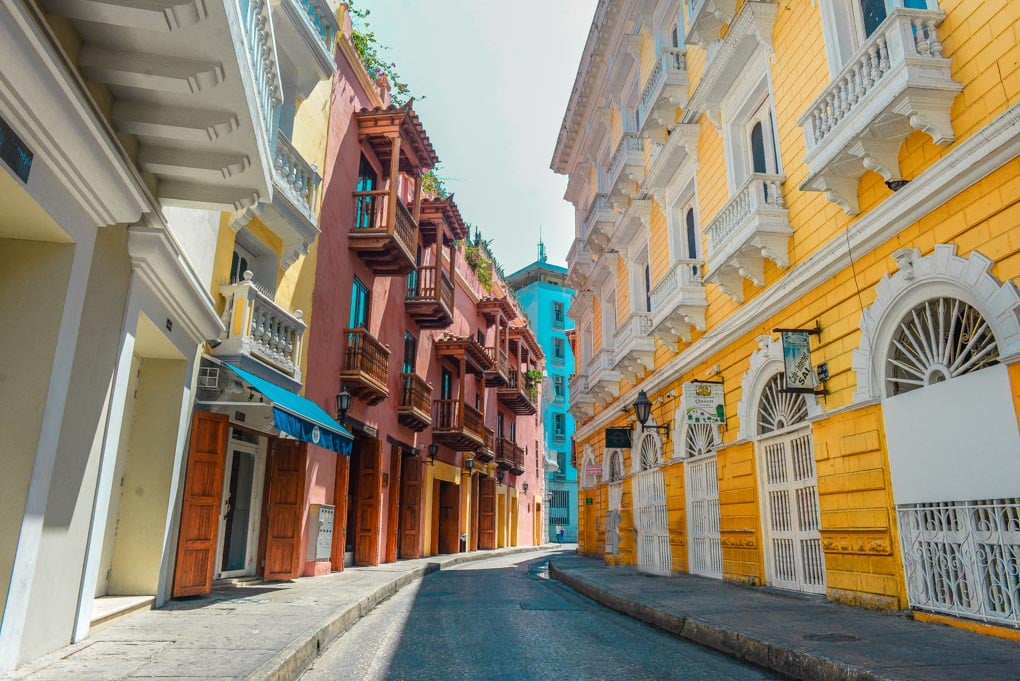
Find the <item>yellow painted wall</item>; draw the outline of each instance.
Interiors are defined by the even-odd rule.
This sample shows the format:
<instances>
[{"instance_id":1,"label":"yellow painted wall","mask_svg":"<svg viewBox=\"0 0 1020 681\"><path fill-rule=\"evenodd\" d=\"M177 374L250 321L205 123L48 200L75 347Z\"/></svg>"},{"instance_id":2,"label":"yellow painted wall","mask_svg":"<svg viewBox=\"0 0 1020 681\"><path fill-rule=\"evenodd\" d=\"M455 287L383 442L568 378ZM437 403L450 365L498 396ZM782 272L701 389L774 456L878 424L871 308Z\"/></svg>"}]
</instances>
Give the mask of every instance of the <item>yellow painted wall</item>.
<instances>
[{"instance_id":1,"label":"yellow painted wall","mask_svg":"<svg viewBox=\"0 0 1020 681\"><path fill-rule=\"evenodd\" d=\"M622 322L627 319L631 311L630 278L629 268L626 258L622 257L617 257L616 272L616 321L615 328L619 328Z\"/></svg>"}]
</instances>

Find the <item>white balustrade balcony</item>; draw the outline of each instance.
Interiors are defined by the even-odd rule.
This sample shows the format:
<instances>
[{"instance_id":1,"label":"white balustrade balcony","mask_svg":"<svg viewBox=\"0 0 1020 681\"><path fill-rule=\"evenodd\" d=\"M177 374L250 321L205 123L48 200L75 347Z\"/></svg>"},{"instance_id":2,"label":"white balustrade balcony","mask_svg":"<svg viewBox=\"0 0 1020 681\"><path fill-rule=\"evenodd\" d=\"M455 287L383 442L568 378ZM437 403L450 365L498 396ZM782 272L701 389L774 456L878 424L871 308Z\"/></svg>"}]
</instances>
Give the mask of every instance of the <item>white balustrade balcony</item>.
<instances>
[{"instance_id":1,"label":"white balustrade balcony","mask_svg":"<svg viewBox=\"0 0 1020 681\"><path fill-rule=\"evenodd\" d=\"M655 346L654 339L651 334L652 318L651 313L643 312L632 312L629 316L618 328L615 337L615 370L632 383L654 368L654 356Z\"/></svg>"},{"instance_id":2,"label":"white balustrade balcony","mask_svg":"<svg viewBox=\"0 0 1020 681\"><path fill-rule=\"evenodd\" d=\"M601 255L609 241L614 224L614 213L608 195L603 193L596 194L589 207L582 226L582 240L588 251L596 255Z\"/></svg>"},{"instance_id":3,"label":"white balustrade balcony","mask_svg":"<svg viewBox=\"0 0 1020 681\"><path fill-rule=\"evenodd\" d=\"M942 11L895 8L797 122L804 130L807 151L805 159L810 171L800 188L809 191L824 191L828 199L852 215L859 213L858 182L866 170L876 171L893 188L902 180L898 160L899 150L904 139L915 130L924 131L937 145L947 145L955 140L950 114L952 102L963 87L951 77L951 60L943 56L937 29L945 17Z\"/></svg>"},{"instance_id":4,"label":"white balustrade balcony","mask_svg":"<svg viewBox=\"0 0 1020 681\"><path fill-rule=\"evenodd\" d=\"M287 269L300 256L308 253L308 248L320 232L316 210L321 179L314 164L309 164L295 148L283 133L279 132L276 139L273 173L273 195L271 203L261 202L256 206L234 216L232 223L235 229L239 229L256 215L281 238L283 245L281 267Z\"/></svg>"},{"instance_id":5,"label":"white balustrade balcony","mask_svg":"<svg viewBox=\"0 0 1020 681\"><path fill-rule=\"evenodd\" d=\"M711 43L719 39L722 27L732 21L736 11L737 0L686 0L688 11L688 30L686 38L687 44L695 44L706 48Z\"/></svg>"},{"instance_id":6,"label":"white balustrade balcony","mask_svg":"<svg viewBox=\"0 0 1020 681\"><path fill-rule=\"evenodd\" d=\"M595 261L590 252L579 239L575 239L568 252L567 259L568 272L566 282L568 286L576 290L584 287L594 267Z\"/></svg>"},{"instance_id":7,"label":"white balustrade balcony","mask_svg":"<svg viewBox=\"0 0 1020 681\"><path fill-rule=\"evenodd\" d=\"M277 46L284 57L283 62L288 82L294 82L297 96L306 97L318 82L331 78L335 71L334 48L339 29L337 19L326 0L271 0L274 27L276 31Z\"/></svg>"},{"instance_id":8,"label":"white balustrade balcony","mask_svg":"<svg viewBox=\"0 0 1020 681\"><path fill-rule=\"evenodd\" d=\"M39 3L48 15L67 19L82 39L76 62L82 77L109 87L111 123L118 133L138 142L137 164L142 171L153 176L157 197L166 205L233 211L249 207L271 195L272 155L278 110L283 100L283 88L268 0L249 0L245 2L153 2L149 0L43 0Z\"/></svg>"},{"instance_id":9,"label":"white balustrade balcony","mask_svg":"<svg viewBox=\"0 0 1020 681\"><path fill-rule=\"evenodd\" d=\"M703 261L692 259L679 259L651 291L652 313L651 333L674 350L679 339L689 343L691 339L691 327L704 331L706 327L705 318L707 299L701 275L704 268Z\"/></svg>"},{"instance_id":10,"label":"white balustrade balcony","mask_svg":"<svg viewBox=\"0 0 1020 681\"><path fill-rule=\"evenodd\" d=\"M642 136L661 139L664 134L675 122L677 108L685 106L688 100L689 81L686 69L685 54L683 48L664 48L660 53L659 58L652 70L643 89L638 109L638 117Z\"/></svg>"},{"instance_id":11,"label":"white balustrade balcony","mask_svg":"<svg viewBox=\"0 0 1020 681\"><path fill-rule=\"evenodd\" d=\"M611 159L609 170L610 201L618 205L622 204L625 197L632 197L636 195L638 185L643 181L645 161L643 146L643 141L638 133L623 133Z\"/></svg>"},{"instance_id":12,"label":"white balustrade balcony","mask_svg":"<svg viewBox=\"0 0 1020 681\"><path fill-rule=\"evenodd\" d=\"M708 253L706 260L708 271L704 281L717 285L738 302L743 302L743 279L748 279L757 286L764 286L764 262L767 257L783 268L789 267L788 244L793 231L790 226L781 186L786 179L782 176L754 172L706 227Z\"/></svg>"},{"instance_id":13,"label":"white balustrade balcony","mask_svg":"<svg viewBox=\"0 0 1020 681\"><path fill-rule=\"evenodd\" d=\"M608 403L619 396L619 387L620 375L615 369L614 350L606 348L602 348L593 355L589 367L588 391L597 401Z\"/></svg>"},{"instance_id":14,"label":"white balustrade balcony","mask_svg":"<svg viewBox=\"0 0 1020 681\"><path fill-rule=\"evenodd\" d=\"M577 373L570 377L569 384L569 395L568 410L578 420L590 418L594 414L595 400L593 396L589 393L588 384L588 378L587 374Z\"/></svg>"},{"instance_id":15,"label":"white balustrade balcony","mask_svg":"<svg viewBox=\"0 0 1020 681\"><path fill-rule=\"evenodd\" d=\"M237 362L244 368L265 376L267 367L272 370L267 377L292 390L300 389L302 381L300 366L304 333L306 328L301 310L290 313L281 308L271 297L260 291L250 271L245 271L243 280L235 284L222 285L219 290L226 300L222 321L226 329L221 344L214 349L212 355Z\"/></svg>"}]
</instances>

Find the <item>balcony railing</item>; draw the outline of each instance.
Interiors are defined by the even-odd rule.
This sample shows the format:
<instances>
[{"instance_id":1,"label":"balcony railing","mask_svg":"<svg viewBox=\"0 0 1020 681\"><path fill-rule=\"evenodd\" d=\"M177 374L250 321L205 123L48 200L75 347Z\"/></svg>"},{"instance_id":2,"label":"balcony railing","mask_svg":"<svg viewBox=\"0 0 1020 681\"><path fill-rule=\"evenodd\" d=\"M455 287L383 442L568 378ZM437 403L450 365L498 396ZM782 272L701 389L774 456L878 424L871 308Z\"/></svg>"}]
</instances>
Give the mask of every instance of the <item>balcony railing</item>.
<instances>
[{"instance_id":1,"label":"balcony railing","mask_svg":"<svg viewBox=\"0 0 1020 681\"><path fill-rule=\"evenodd\" d=\"M676 108L686 105L688 84L684 49L680 48L664 48L661 52L659 58L649 76L644 87L638 109L638 117L641 131L647 134L654 133L660 135L674 123ZM654 120L657 124L655 131L650 129L649 120Z\"/></svg>"},{"instance_id":2,"label":"balcony railing","mask_svg":"<svg viewBox=\"0 0 1020 681\"><path fill-rule=\"evenodd\" d=\"M643 140L635 133L624 133L615 150L610 163L610 184L613 189L613 196L625 195L632 196L634 192L633 187L628 187L628 183L637 183L641 181L644 168Z\"/></svg>"},{"instance_id":3,"label":"balcony railing","mask_svg":"<svg viewBox=\"0 0 1020 681\"><path fill-rule=\"evenodd\" d=\"M525 374L517 369L513 369L509 372L507 385L498 389L497 397L505 406L518 415L534 415L537 411L536 401L537 395L537 387L528 384Z\"/></svg>"},{"instance_id":4,"label":"balcony railing","mask_svg":"<svg viewBox=\"0 0 1020 681\"><path fill-rule=\"evenodd\" d=\"M792 230L789 223L781 188L785 177L754 172L706 227L708 253L707 259L708 269L707 281L717 284L738 301L743 301L741 278L747 278L757 286L764 286L764 259L770 259L783 269L789 265L788 243Z\"/></svg>"},{"instance_id":5,"label":"balcony railing","mask_svg":"<svg viewBox=\"0 0 1020 681\"><path fill-rule=\"evenodd\" d=\"M300 385L301 381L300 366L303 335L306 328L300 310L292 314L283 309L270 297L258 290L250 271L245 271L242 282L220 286L220 291L227 301L223 316L227 336L213 352L215 356L226 357L250 356L279 371Z\"/></svg>"},{"instance_id":6,"label":"balcony railing","mask_svg":"<svg viewBox=\"0 0 1020 681\"><path fill-rule=\"evenodd\" d=\"M589 382L587 374L578 373L571 376L569 382L569 397L568 410L578 419L587 418L593 415L594 411L594 397L589 392Z\"/></svg>"},{"instance_id":7,"label":"balcony railing","mask_svg":"<svg viewBox=\"0 0 1020 681\"><path fill-rule=\"evenodd\" d=\"M494 368L493 370L485 372L486 385L490 386L502 386L507 384L509 373L509 363L508 356L505 350L491 346L486 346L484 349L485 354L493 364Z\"/></svg>"},{"instance_id":8,"label":"balcony railing","mask_svg":"<svg viewBox=\"0 0 1020 681\"><path fill-rule=\"evenodd\" d=\"M652 313L640 312L632 312L615 333L615 369L631 381L653 369L654 341L650 334L652 321Z\"/></svg>"},{"instance_id":9,"label":"balcony railing","mask_svg":"<svg viewBox=\"0 0 1020 681\"><path fill-rule=\"evenodd\" d=\"M899 8L893 10L797 122L803 127L807 146L806 160L810 173L801 188L826 192L828 198L850 214L858 213L857 190L859 177L867 170L874 170L888 182L901 179L898 154L902 142L914 130L924 131L936 144L947 145L955 140L950 113L951 104L963 87L952 79L951 60L942 55L943 46L936 30L946 16L942 11Z\"/></svg>"},{"instance_id":10,"label":"balcony railing","mask_svg":"<svg viewBox=\"0 0 1020 681\"><path fill-rule=\"evenodd\" d=\"M497 465L501 468L508 469L513 473L518 475L524 472L524 450L514 442L508 439L501 437L496 439L496 448L495 457Z\"/></svg>"},{"instance_id":11,"label":"balcony railing","mask_svg":"<svg viewBox=\"0 0 1020 681\"><path fill-rule=\"evenodd\" d=\"M602 348L592 356L589 371L589 393L598 400L607 402L619 396L619 385L620 375L615 369L615 362L614 351L609 348Z\"/></svg>"},{"instance_id":12,"label":"balcony railing","mask_svg":"<svg viewBox=\"0 0 1020 681\"><path fill-rule=\"evenodd\" d=\"M688 12L688 30L686 42L706 47L712 42L719 39L722 26L732 21L735 14L737 0L687 0Z\"/></svg>"},{"instance_id":13,"label":"balcony railing","mask_svg":"<svg viewBox=\"0 0 1020 681\"><path fill-rule=\"evenodd\" d=\"M686 343L691 341L690 330L692 326L701 331L705 331L705 311L707 304L702 277L704 261L691 259L679 259L661 280L651 289L652 315L652 334L667 344L675 344L678 338L682 338Z\"/></svg>"},{"instance_id":14,"label":"balcony railing","mask_svg":"<svg viewBox=\"0 0 1020 681\"><path fill-rule=\"evenodd\" d=\"M332 54L333 48L339 28L335 15L325 0L289 0L302 10L306 25L318 38L328 53Z\"/></svg>"},{"instance_id":15,"label":"balcony railing","mask_svg":"<svg viewBox=\"0 0 1020 681\"><path fill-rule=\"evenodd\" d=\"M581 241L588 250L596 254L601 253L608 243L614 220L613 211L608 194L598 192L592 200L582 226L582 232Z\"/></svg>"},{"instance_id":16,"label":"balcony railing","mask_svg":"<svg viewBox=\"0 0 1020 681\"><path fill-rule=\"evenodd\" d=\"M393 203L388 189L354 193L355 212L353 228L350 235L350 247L361 255L377 274L405 274L414 269L417 246L417 226L408 208L399 197Z\"/></svg>"},{"instance_id":17,"label":"balcony railing","mask_svg":"<svg viewBox=\"0 0 1020 681\"><path fill-rule=\"evenodd\" d=\"M293 146L289 139L282 132L278 132L274 157L275 184L277 189L285 192L292 202L309 221L315 226L317 222L315 207L321 179L314 164L309 164Z\"/></svg>"},{"instance_id":18,"label":"balcony railing","mask_svg":"<svg viewBox=\"0 0 1020 681\"><path fill-rule=\"evenodd\" d=\"M406 302L408 312L421 328L445 328L452 322L454 306L454 287L446 270L438 269L435 265L419 266L419 268L408 275L408 286Z\"/></svg>"},{"instance_id":19,"label":"balcony railing","mask_svg":"<svg viewBox=\"0 0 1020 681\"><path fill-rule=\"evenodd\" d=\"M433 400L432 418L433 422L433 438L455 449L476 451L486 447L486 430L481 412L466 403L462 405L458 399Z\"/></svg>"},{"instance_id":20,"label":"balcony railing","mask_svg":"<svg viewBox=\"0 0 1020 681\"><path fill-rule=\"evenodd\" d=\"M379 403L388 396L388 367L390 350L364 328L345 329L346 345L344 366L341 372L341 379L352 394L372 405Z\"/></svg>"},{"instance_id":21,"label":"balcony railing","mask_svg":"<svg viewBox=\"0 0 1020 681\"><path fill-rule=\"evenodd\" d=\"M251 0L247 3L244 18L245 47L257 92L258 103L267 140L273 140L277 120L276 111L283 101L283 90L279 70L274 38L270 22L270 9L268 0Z\"/></svg>"},{"instance_id":22,"label":"balcony railing","mask_svg":"<svg viewBox=\"0 0 1020 681\"><path fill-rule=\"evenodd\" d=\"M422 431L432 423L431 414L431 405L432 385L415 373L406 373L401 373L401 385L400 400L397 411L399 422L418 432Z\"/></svg>"}]
</instances>

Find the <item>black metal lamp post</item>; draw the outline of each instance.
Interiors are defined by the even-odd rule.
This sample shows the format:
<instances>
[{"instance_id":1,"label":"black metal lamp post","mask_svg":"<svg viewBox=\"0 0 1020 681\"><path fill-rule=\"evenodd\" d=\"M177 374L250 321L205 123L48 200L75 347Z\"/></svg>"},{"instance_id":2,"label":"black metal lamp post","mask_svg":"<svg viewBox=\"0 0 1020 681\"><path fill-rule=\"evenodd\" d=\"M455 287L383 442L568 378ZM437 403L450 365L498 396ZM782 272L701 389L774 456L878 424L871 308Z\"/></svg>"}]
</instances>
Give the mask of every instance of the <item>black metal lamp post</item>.
<instances>
[{"instance_id":1,"label":"black metal lamp post","mask_svg":"<svg viewBox=\"0 0 1020 681\"><path fill-rule=\"evenodd\" d=\"M439 447L437 444L433 443L428 446L428 453L429 461L430 465L434 465L438 453Z\"/></svg>"},{"instance_id":2,"label":"black metal lamp post","mask_svg":"<svg viewBox=\"0 0 1020 681\"><path fill-rule=\"evenodd\" d=\"M474 461L473 457L467 457L464 461L464 465L465 469L469 474L473 471L474 465Z\"/></svg>"},{"instance_id":3,"label":"black metal lamp post","mask_svg":"<svg viewBox=\"0 0 1020 681\"><path fill-rule=\"evenodd\" d=\"M524 482L522 488L523 486L523 491L524 495L527 495L529 484L528 482Z\"/></svg>"},{"instance_id":4,"label":"black metal lamp post","mask_svg":"<svg viewBox=\"0 0 1020 681\"><path fill-rule=\"evenodd\" d=\"M642 431L650 429L654 429L658 431L664 431L664 438L669 440L670 427L669 423L661 425L645 425L650 416L652 404L644 390L641 390L632 406L633 406L638 421L642 428Z\"/></svg>"},{"instance_id":5,"label":"black metal lamp post","mask_svg":"<svg viewBox=\"0 0 1020 681\"><path fill-rule=\"evenodd\" d=\"M347 413L351 406L352 396L347 390L345 386L340 393L336 395L337 419L342 425L345 422Z\"/></svg>"}]
</instances>

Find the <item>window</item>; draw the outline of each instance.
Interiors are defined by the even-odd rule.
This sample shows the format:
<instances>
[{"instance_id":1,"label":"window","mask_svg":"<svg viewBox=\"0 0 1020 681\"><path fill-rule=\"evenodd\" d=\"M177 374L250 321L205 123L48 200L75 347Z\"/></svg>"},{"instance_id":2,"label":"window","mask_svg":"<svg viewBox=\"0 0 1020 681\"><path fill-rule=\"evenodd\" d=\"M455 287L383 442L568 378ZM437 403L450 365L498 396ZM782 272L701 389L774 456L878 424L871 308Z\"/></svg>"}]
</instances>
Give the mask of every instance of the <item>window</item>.
<instances>
[{"instance_id":1,"label":"window","mask_svg":"<svg viewBox=\"0 0 1020 681\"><path fill-rule=\"evenodd\" d=\"M553 416L553 429L554 435L559 436L565 435L565 415L561 413L555 413Z\"/></svg>"},{"instance_id":2,"label":"window","mask_svg":"<svg viewBox=\"0 0 1020 681\"><path fill-rule=\"evenodd\" d=\"M582 370L586 372L590 364L592 353L593 344L592 337L592 329L589 323L582 331L581 347L582 355Z\"/></svg>"},{"instance_id":3,"label":"window","mask_svg":"<svg viewBox=\"0 0 1020 681\"><path fill-rule=\"evenodd\" d=\"M863 44L888 17L889 13L897 7L916 9L938 9L937 0L821 0L822 24L829 64L830 76L835 76Z\"/></svg>"},{"instance_id":4,"label":"window","mask_svg":"<svg viewBox=\"0 0 1020 681\"><path fill-rule=\"evenodd\" d=\"M256 256L248 249L239 243L235 242L232 259L230 278L230 283L235 284L243 280L244 271L253 271Z\"/></svg>"},{"instance_id":5,"label":"window","mask_svg":"<svg viewBox=\"0 0 1020 681\"><path fill-rule=\"evenodd\" d=\"M652 311L651 296L650 264L646 261L643 269L644 279L645 309L645 311L650 313Z\"/></svg>"},{"instance_id":6,"label":"window","mask_svg":"<svg viewBox=\"0 0 1020 681\"><path fill-rule=\"evenodd\" d=\"M476 340L479 345L484 346L485 344L485 333L481 330L476 330Z\"/></svg>"},{"instance_id":7,"label":"window","mask_svg":"<svg viewBox=\"0 0 1020 681\"><path fill-rule=\"evenodd\" d=\"M565 391L565 376L560 375L553 376L554 393L556 398L563 398Z\"/></svg>"},{"instance_id":8,"label":"window","mask_svg":"<svg viewBox=\"0 0 1020 681\"><path fill-rule=\"evenodd\" d=\"M404 352L402 370L403 373L414 373L416 364L417 341L415 337L408 331L404 334Z\"/></svg>"},{"instance_id":9,"label":"window","mask_svg":"<svg viewBox=\"0 0 1020 681\"><path fill-rule=\"evenodd\" d=\"M375 215L377 208L374 195L356 197L355 229L364 229L374 227ZM356 192L365 193L375 191L377 183L377 174L366 157L362 154L359 169L359 176L356 186Z\"/></svg>"},{"instance_id":10,"label":"window","mask_svg":"<svg viewBox=\"0 0 1020 681\"><path fill-rule=\"evenodd\" d=\"M250 271L254 282L259 285L259 290L270 296L274 295L276 279L277 261L275 255L269 253L246 229L242 229L236 237L233 249L229 279L231 284L243 283L245 271Z\"/></svg>"},{"instance_id":11,"label":"window","mask_svg":"<svg viewBox=\"0 0 1020 681\"><path fill-rule=\"evenodd\" d=\"M440 400L448 400L452 399L452 377L450 371L444 368L441 375L440 396Z\"/></svg>"},{"instance_id":12,"label":"window","mask_svg":"<svg viewBox=\"0 0 1020 681\"><path fill-rule=\"evenodd\" d=\"M553 356L555 361L562 363L565 356L565 346L563 338L553 338Z\"/></svg>"},{"instance_id":13,"label":"window","mask_svg":"<svg viewBox=\"0 0 1020 681\"><path fill-rule=\"evenodd\" d=\"M509 434L509 440L513 442L517 442L516 433L516 420L512 418L509 422L509 426L508 430Z\"/></svg>"},{"instance_id":14,"label":"window","mask_svg":"<svg viewBox=\"0 0 1020 681\"><path fill-rule=\"evenodd\" d=\"M368 323L370 299L370 293L368 289L359 278L354 277L352 285L351 302L349 322L349 328L362 328L367 327Z\"/></svg>"},{"instance_id":15,"label":"window","mask_svg":"<svg viewBox=\"0 0 1020 681\"><path fill-rule=\"evenodd\" d=\"M746 125L746 140L749 147L751 163L751 172L758 173L778 174L778 154L775 141L771 112L771 108L767 100L759 106Z\"/></svg>"},{"instance_id":16,"label":"window","mask_svg":"<svg viewBox=\"0 0 1020 681\"><path fill-rule=\"evenodd\" d=\"M610 289L607 295L604 295L602 302L603 306L602 310L603 324L603 338L602 343L604 347L613 348L612 340L615 334L617 326L616 303L616 293L615 289Z\"/></svg>"},{"instance_id":17,"label":"window","mask_svg":"<svg viewBox=\"0 0 1020 681\"><path fill-rule=\"evenodd\" d=\"M557 301L553 301L553 317L554 325L558 328L563 328L565 317L565 312L564 303Z\"/></svg>"}]
</instances>

